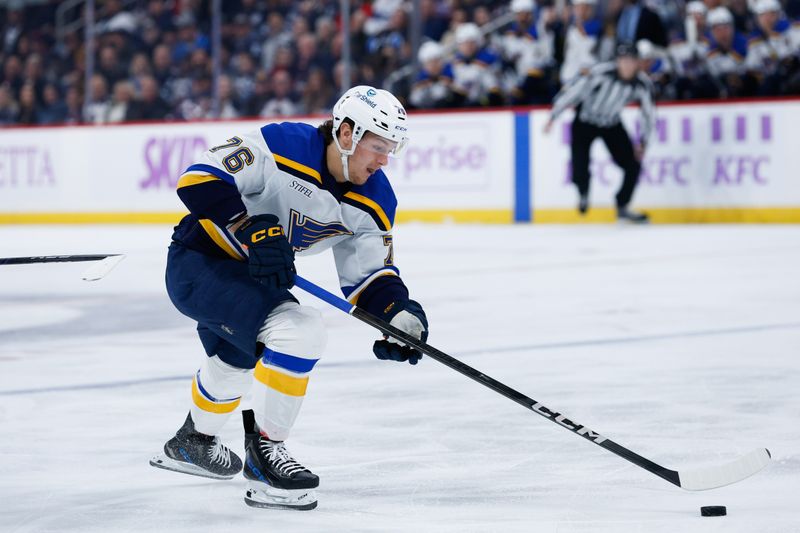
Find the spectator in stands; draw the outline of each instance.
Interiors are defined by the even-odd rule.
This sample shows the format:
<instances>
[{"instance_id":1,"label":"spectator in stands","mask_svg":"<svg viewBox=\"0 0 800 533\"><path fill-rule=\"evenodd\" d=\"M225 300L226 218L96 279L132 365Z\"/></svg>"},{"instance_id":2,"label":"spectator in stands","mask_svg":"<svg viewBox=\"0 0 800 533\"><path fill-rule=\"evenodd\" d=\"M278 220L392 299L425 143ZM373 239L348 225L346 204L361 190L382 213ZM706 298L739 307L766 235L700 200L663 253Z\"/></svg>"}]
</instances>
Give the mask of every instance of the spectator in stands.
<instances>
[{"instance_id":1,"label":"spectator in stands","mask_svg":"<svg viewBox=\"0 0 800 533\"><path fill-rule=\"evenodd\" d=\"M273 67L273 62L279 48L291 46L291 34L286 27L283 15L278 11L271 11L268 16L267 23L267 37L263 43L261 53L261 67L267 71L271 71Z\"/></svg>"},{"instance_id":2,"label":"spectator in stands","mask_svg":"<svg viewBox=\"0 0 800 533\"><path fill-rule=\"evenodd\" d=\"M453 72L454 78L453 89L463 100L465 106L476 106L499 105L503 100L498 77L498 58L487 49L483 47L483 38L480 30L474 23L464 23L456 29L455 39L458 50L453 62Z\"/></svg>"},{"instance_id":3,"label":"spectator in stands","mask_svg":"<svg viewBox=\"0 0 800 533\"><path fill-rule=\"evenodd\" d=\"M212 84L210 76L198 75L191 78L191 84L190 93L183 100L179 102L176 108L176 117L185 120L197 120L207 118L213 118L212 91Z\"/></svg>"},{"instance_id":4,"label":"spectator in stands","mask_svg":"<svg viewBox=\"0 0 800 533\"><path fill-rule=\"evenodd\" d=\"M67 115L64 121L65 124L79 124L83 123L83 103L82 94L76 86L68 86L66 93L65 100L67 107Z\"/></svg>"},{"instance_id":5,"label":"spectator in stands","mask_svg":"<svg viewBox=\"0 0 800 533\"><path fill-rule=\"evenodd\" d=\"M758 27L748 40L747 53L745 60L746 67L759 83L758 94L763 95L778 95L785 91L784 85L797 75L800 70L798 63L800 50L794 46L791 37L791 25L788 20L781 16L781 4L776 0L757 0L754 6Z\"/></svg>"},{"instance_id":6,"label":"spectator in stands","mask_svg":"<svg viewBox=\"0 0 800 533\"><path fill-rule=\"evenodd\" d=\"M12 94L18 94L24 82L22 71L22 62L18 55L10 55L5 61L3 67L3 73L2 82L8 86Z\"/></svg>"},{"instance_id":7,"label":"spectator in stands","mask_svg":"<svg viewBox=\"0 0 800 533\"><path fill-rule=\"evenodd\" d=\"M152 75L160 85L164 86L169 82L170 78L174 75L174 71L172 62L170 49L167 45L161 44L152 49Z\"/></svg>"},{"instance_id":8,"label":"spectator in stands","mask_svg":"<svg viewBox=\"0 0 800 533\"><path fill-rule=\"evenodd\" d=\"M280 47L276 52L272 70L269 71L270 77L280 71L285 71L290 73L290 76L294 71L295 62L294 61L295 56L291 47L285 46L287 47Z\"/></svg>"},{"instance_id":9,"label":"spectator in stands","mask_svg":"<svg viewBox=\"0 0 800 533\"><path fill-rule=\"evenodd\" d=\"M623 43L634 43L640 40L647 40L660 47L666 47L668 43L666 30L662 21L658 14L642 4L640 0L625 0L625 4L619 14L616 31L617 41Z\"/></svg>"},{"instance_id":10,"label":"spectator in stands","mask_svg":"<svg viewBox=\"0 0 800 533\"><path fill-rule=\"evenodd\" d=\"M17 41L22 34L24 29L24 15L23 10L15 6L8 6L6 14L5 26L0 37L0 52L7 54L12 53L16 51Z\"/></svg>"},{"instance_id":11,"label":"spectator in stands","mask_svg":"<svg viewBox=\"0 0 800 533\"><path fill-rule=\"evenodd\" d=\"M145 76L139 79L140 89L140 95L138 99L131 103L127 117L130 120L136 121L157 120L169 119L173 118L172 110L165 100L160 96L158 83L154 77L150 76Z\"/></svg>"},{"instance_id":12,"label":"spectator in stands","mask_svg":"<svg viewBox=\"0 0 800 533\"><path fill-rule=\"evenodd\" d=\"M415 108L430 109L452 107L456 105L456 94L453 90L453 84L454 78L452 66L444 61L444 51L441 45L433 41L428 41L421 46L417 57L422 67L415 82L410 90L409 103Z\"/></svg>"},{"instance_id":13,"label":"spectator in stands","mask_svg":"<svg viewBox=\"0 0 800 533\"><path fill-rule=\"evenodd\" d=\"M103 75L98 73L91 77L91 99L86 105L84 121L88 123L100 124L105 122L108 111L110 105L108 91L108 84Z\"/></svg>"},{"instance_id":14,"label":"spectator in stands","mask_svg":"<svg viewBox=\"0 0 800 533\"><path fill-rule=\"evenodd\" d=\"M96 71L103 76L107 83L113 84L128 77L127 64L122 61L116 48L109 46L105 46L100 49L98 62Z\"/></svg>"},{"instance_id":15,"label":"spectator in stands","mask_svg":"<svg viewBox=\"0 0 800 533\"><path fill-rule=\"evenodd\" d=\"M199 48L210 52L210 43L208 37L198 31L194 15L189 11L185 11L177 18L176 23L178 30L177 41L172 48L172 60L176 63L180 63L190 55L194 50Z\"/></svg>"},{"instance_id":16,"label":"spectator in stands","mask_svg":"<svg viewBox=\"0 0 800 533\"><path fill-rule=\"evenodd\" d=\"M754 31L756 26L755 21L750 10L751 5L755 4L758 0L727 0L725 7L728 7L732 14L734 19L734 29L744 35L749 35Z\"/></svg>"},{"instance_id":17,"label":"spectator in stands","mask_svg":"<svg viewBox=\"0 0 800 533\"><path fill-rule=\"evenodd\" d=\"M131 61L128 74L128 78L138 78L147 75L152 75L153 73L147 54L141 52L134 55Z\"/></svg>"},{"instance_id":18,"label":"spectator in stands","mask_svg":"<svg viewBox=\"0 0 800 533\"><path fill-rule=\"evenodd\" d=\"M272 117L285 117L294 115L298 113L299 106L292 94L292 80L288 71L280 70L275 73L272 78L272 95L261 110L259 116L267 118Z\"/></svg>"},{"instance_id":19,"label":"spectator in stands","mask_svg":"<svg viewBox=\"0 0 800 533\"><path fill-rule=\"evenodd\" d=\"M322 68L325 64L330 64L331 60L326 54L318 52L317 39L314 35L309 33L302 36L296 43L297 53L294 65L294 77L297 87L301 92L311 71L314 69Z\"/></svg>"},{"instance_id":20,"label":"spectator in stands","mask_svg":"<svg viewBox=\"0 0 800 533\"><path fill-rule=\"evenodd\" d=\"M228 74L233 85L233 91L241 100L246 101L250 99L255 89L255 82L256 64L253 58L245 52L241 52L234 57L228 70Z\"/></svg>"},{"instance_id":21,"label":"spectator in stands","mask_svg":"<svg viewBox=\"0 0 800 533\"><path fill-rule=\"evenodd\" d=\"M709 73L717 85L721 97L736 96L741 96L751 91L745 75L745 66L744 62L747 51L746 39L734 29L732 13L725 7L718 7L709 12L707 20L711 34L711 43L707 58Z\"/></svg>"},{"instance_id":22,"label":"spectator in stands","mask_svg":"<svg viewBox=\"0 0 800 533\"><path fill-rule=\"evenodd\" d=\"M315 34L318 40L318 49L323 52L326 51L330 51L330 47L337 34L336 26L333 20L328 17L319 17L315 24Z\"/></svg>"},{"instance_id":23,"label":"spectator in stands","mask_svg":"<svg viewBox=\"0 0 800 533\"><path fill-rule=\"evenodd\" d=\"M397 12L403 9L403 0L376 0L371 3L371 16L365 21L364 30L368 36L375 36L389 29L391 17Z\"/></svg>"},{"instance_id":24,"label":"spectator in stands","mask_svg":"<svg viewBox=\"0 0 800 533\"><path fill-rule=\"evenodd\" d=\"M16 123L24 125L32 125L37 124L39 109L37 104L34 85L31 83L25 83L20 90L18 112L16 119Z\"/></svg>"},{"instance_id":25,"label":"spectator in stands","mask_svg":"<svg viewBox=\"0 0 800 533\"><path fill-rule=\"evenodd\" d=\"M550 102L554 91L551 81L552 69L554 62L554 36L547 28L546 20L536 20L534 14L535 4L533 0L512 0L510 8L515 17L510 29L505 34L502 40L502 53L505 60L513 65L514 73L511 93L515 104L542 104Z\"/></svg>"},{"instance_id":26,"label":"spectator in stands","mask_svg":"<svg viewBox=\"0 0 800 533\"><path fill-rule=\"evenodd\" d=\"M270 97L270 78L266 71L260 70L255 75L252 93L249 97L242 97L244 115L250 117L256 117L265 106ZM234 88L237 86L234 83Z\"/></svg>"},{"instance_id":27,"label":"spectator in stands","mask_svg":"<svg viewBox=\"0 0 800 533\"><path fill-rule=\"evenodd\" d=\"M367 42L367 51L369 55L365 62L372 67L379 80L374 80L379 82L392 72L401 67L407 61L406 52L407 16L404 10L398 8L390 17L383 30L369 38Z\"/></svg>"},{"instance_id":28,"label":"spectator in stands","mask_svg":"<svg viewBox=\"0 0 800 533\"><path fill-rule=\"evenodd\" d=\"M437 42L441 39L448 27L448 19L445 11L441 9L441 4L433 0L420 0L420 11L422 23L422 27L421 32L422 36Z\"/></svg>"},{"instance_id":29,"label":"spectator in stands","mask_svg":"<svg viewBox=\"0 0 800 533\"><path fill-rule=\"evenodd\" d=\"M42 92L45 84L42 58L40 54L36 53L31 53L27 58L25 62L23 78L25 84L32 84L38 102L41 100Z\"/></svg>"},{"instance_id":30,"label":"spectator in stands","mask_svg":"<svg viewBox=\"0 0 800 533\"><path fill-rule=\"evenodd\" d=\"M596 17L596 0L573 0L572 18L569 22L565 31L564 42L563 62L560 71L560 84L565 84L577 75L584 74L598 61L597 50L602 29L602 21Z\"/></svg>"},{"instance_id":31,"label":"spectator in stands","mask_svg":"<svg viewBox=\"0 0 800 533\"><path fill-rule=\"evenodd\" d=\"M7 83L2 83L0 86L0 126L6 126L15 124L19 113L19 107L17 103L14 99L10 87Z\"/></svg>"},{"instance_id":32,"label":"spectator in stands","mask_svg":"<svg viewBox=\"0 0 800 533\"><path fill-rule=\"evenodd\" d=\"M112 92L112 97L107 110L105 118L105 122L110 123L119 123L130 119L129 111L134 97L134 89L132 84L125 79L114 84Z\"/></svg>"},{"instance_id":33,"label":"spectator in stands","mask_svg":"<svg viewBox=\"0 0 800 533\"><path fill-rule=\"evenodd\" d=\"M211 118L230 119L241 117L241 112L239 108L238 99L235 93L234 86L229 76L223 75L219 77L219 116Z\"/></svg>"},{"instance_id":34,"label":"spectator in stands","mask_svg":"<svg viewBox=\"0 0 800 533\"><path fill-rule=\"evenodd\" d=\"M55 84L49 83L44 86L43 93L43 105L38 109L37 119L37 123L42 124L60 124L66 119L67 113L67 107L62 99L58 89Z\"/></svg>"},{"instance_id":35,"label":"spectator in stands","mask_svg":"<svg viewBox=\"0 0 800 533\"><path fill-rule=\"evenodd\" d=\"M161 32L172 31L174 28L173 17L171 11L167 8L168 3L161 0L150 0L147 5L147 17Z\"/></svg>"},{"instance_id":36,"label":"spectator in stands","mask_svg":"<svg viewBox=\"0 0 800 533\"><path fill-rule=\"evenodd\" d=\"M309 73L304 87L300 105L300 111L305 114L328 114L330 111L329 103L331 99L338 96L338 91L334 91L322 68L314 68Z\"/></svg>"}]
</instances>

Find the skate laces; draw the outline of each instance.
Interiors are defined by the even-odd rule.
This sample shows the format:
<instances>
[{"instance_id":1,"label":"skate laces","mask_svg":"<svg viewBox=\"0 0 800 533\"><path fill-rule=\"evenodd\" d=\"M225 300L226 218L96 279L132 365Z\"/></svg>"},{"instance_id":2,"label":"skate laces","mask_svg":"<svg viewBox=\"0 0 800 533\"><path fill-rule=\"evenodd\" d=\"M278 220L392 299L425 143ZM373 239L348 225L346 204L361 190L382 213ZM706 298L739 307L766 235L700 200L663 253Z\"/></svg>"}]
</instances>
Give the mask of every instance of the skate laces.
<instances>
[{"instance_id":1,"label":"skate laces","mask_svg":"<svg viewBox=\"0 0 800 533\"><path fill-rule=\"evenodd\" d=\"M215 437L213 441L213 446L209 447L208 451L208 455L211 461L220 464L225 467L230 467L231 463L231 453L229 449L220 442L219 438Z\"/></svg>"},{"instance_id":2,"label":"skate laces","mask_svg":"<svg viewBox=\"0 0 800 533\"><path fill-rule=\"evenodd\" d=\"M259 445L260 449L267 459L274 464L278 471L287 476L290 476L295 473L306 470L302 465L292 458L282 442L271 441L261 437Z\"/></svg>"}]
</instances>

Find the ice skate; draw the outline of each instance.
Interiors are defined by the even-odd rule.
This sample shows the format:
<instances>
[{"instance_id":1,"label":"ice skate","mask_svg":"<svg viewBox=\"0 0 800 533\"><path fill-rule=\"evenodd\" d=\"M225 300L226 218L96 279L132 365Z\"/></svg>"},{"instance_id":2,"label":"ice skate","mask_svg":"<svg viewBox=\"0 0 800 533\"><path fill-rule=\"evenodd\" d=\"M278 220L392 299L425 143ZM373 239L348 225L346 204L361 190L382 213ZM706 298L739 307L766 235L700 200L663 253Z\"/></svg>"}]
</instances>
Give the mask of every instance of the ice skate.
<instances>
[{"instance_id":1,"label":"ice skate","mask_svg":"<svg viewBox=\"0 0 800 533\"><path fill-rule=\"evenodd\" d=\"M579 197L578 210L581 215L585 215L588 211L589 203L588 194L580 194Z\"/></svg>"},{"instance_id":2,"label":"ice skate","mask_svg":"<svg viewBox=\"0 0 800 533\"><path fill-rule=\"evenodd\" d=\"M242 468L242 460L221 443L218 437L211 436L202 434L196 431L190 413L184 423L175 436L164 445L164 453L151 459L150 464L155 467L173 471L215 479L232 479Z\"/></svg>"},{"instance_id":3,"label":"ice skate","mask_svg":"<svg viewBox=\"0 0 800 533\"><path fill-rule=\"evenodd\" d=\"M618 222L624 223L624 222L636 224L646 224L649 222L649 218L647 214L638 212L631 211L626 207L617 207L617 218Z\"/></svg>"},{"instance_id":4,"label":"ice skate","mask_svg":"<svg viewBox=\"0 0 800 533\"><path fill-rule=\"evenodd\" d=\"M318 506L314 489L319 486L319 478L291 457L283 442L272 441L261 435L254 421L252 411L243 412L245 427L245 448L246 454L243 474L248 480L248 487L244 499L248 506L263 508L310 510Z\"/></svg>"}]
</instances>

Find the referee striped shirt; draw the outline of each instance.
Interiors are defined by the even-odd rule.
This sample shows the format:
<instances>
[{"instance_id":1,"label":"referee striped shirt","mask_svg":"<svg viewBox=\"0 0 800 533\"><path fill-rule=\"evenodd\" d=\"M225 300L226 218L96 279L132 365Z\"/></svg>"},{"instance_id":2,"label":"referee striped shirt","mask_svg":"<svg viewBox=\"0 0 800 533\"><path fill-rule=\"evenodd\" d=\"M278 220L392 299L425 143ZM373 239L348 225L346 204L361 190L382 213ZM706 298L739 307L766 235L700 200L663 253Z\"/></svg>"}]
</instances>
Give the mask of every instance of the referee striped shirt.
<instances>
[{"instance_id":1,"label":"referee striped shirt","mask_svg":"<svg viewBox=\"0 0 800 533\"><path fill-rule=\"evenodd\" d=\"M597 64L586 74L575 78L558 93L554 100L551 118L553 120L569 107L576 106L576 115L580 121L600 127L609 127L617 125L620 121L620 115L625 105L631 102L639 102L643 118L642 142L646 142L653 128L655 111L652 95L654 86L646 75L639 70L633 79L627 81L619 78L615 62Z\"/></svg>"}]
</instances>

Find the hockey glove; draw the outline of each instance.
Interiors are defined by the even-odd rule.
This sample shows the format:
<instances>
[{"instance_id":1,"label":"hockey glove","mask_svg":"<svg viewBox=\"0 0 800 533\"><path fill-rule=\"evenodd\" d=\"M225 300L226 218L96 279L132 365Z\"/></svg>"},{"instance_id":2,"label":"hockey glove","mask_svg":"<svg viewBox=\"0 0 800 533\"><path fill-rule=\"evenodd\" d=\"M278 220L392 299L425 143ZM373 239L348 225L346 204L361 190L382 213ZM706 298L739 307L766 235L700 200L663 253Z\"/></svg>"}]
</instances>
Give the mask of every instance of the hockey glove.
<instances>
[{"instance_id":1,"label":"hockey glove","mask_svg":"<svg viewBox=\"0 0 800 533\"><path fill-rule=\"evenodd\" d=\"M426 316L420 304L412 300L406 300L392 303L383 314L382 318L392 326L424 342L428 339L428 324ZM412 365L416 365L422 355L419 351L393 338L385 336L383 340L376 341L373 346L373 351L377 358L383 360L392 360L402 362L408 361Z\"/></svg>"},{"instance_id":2,"label":"hockey glove","mask_svg":"<svg viewBox=\"0 0 800 533\"><path fill-rule=\"evenodd\" d=\"M289 289L294 285L296 272L294 264L294 251L286 237L277 217L270 214L252 216L235 231L235 237L249 249L249 273L254 279L271 289Z\"/></svg>"}]
</instances>

